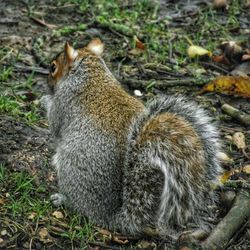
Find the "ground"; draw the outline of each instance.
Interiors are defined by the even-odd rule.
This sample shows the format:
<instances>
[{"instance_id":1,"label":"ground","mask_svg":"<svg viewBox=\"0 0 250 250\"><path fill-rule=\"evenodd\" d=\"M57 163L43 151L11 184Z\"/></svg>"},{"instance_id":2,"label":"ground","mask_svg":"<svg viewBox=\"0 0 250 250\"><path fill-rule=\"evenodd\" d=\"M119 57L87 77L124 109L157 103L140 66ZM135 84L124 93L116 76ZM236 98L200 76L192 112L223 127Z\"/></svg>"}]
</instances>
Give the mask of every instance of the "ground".
<instances>
[{"instance_id":1,"label":"ground","mask_svg":"<svg viewBox=\"0 0 250 250\"><path fill-rule=\"evenodd\" d=\"M221 108L222 104L227 103L249 114L250 106L249 99L236 96L215 93L199 94L203 85L220 75L228 75L240 63L232 57L227 64L216 64L209 56L190 58L187 53L187 48L193 44L201 46L216 55L222 55L220 47L223 41L235 41L243 48L250 48L250 31L249 22L250 16L249 1L231 0L224 9L214 9L209 1L198 0L187 3L183 1L119 1L111 0L107 1L69 0L34 0L12 1L2 0L0 6L0 130L0 249L121 249L133 249L137 248L154 249L174 249L173 242L152 237L141 239L123 237L110 239L108 232L97 228L85 219L73 214L64 207L54 208L49 200L49 195L57 190L56 175L51 163L51 157L53 153L53 145L44 112L39 105L39 98L48 91L47 84L48 64L51 58L63 48L65 40L76 46L86 45L92 37L100 37L105 44L104 58L113 73L128 91L145 101L158 94L172 94L181 93L196 101L209 110L218 122L225 151L231 159L224 167L230 173L223 179L249 180L249 172L241 170L250 163L249 146L242 150L236 147L230 139L235 132L243 132L246 145L250 145L250 127L243 124L224 113ZM228 244L226 249L247 249L249 245L250 223L244 222L240 231L236 232ZM227 213L227 208L218 207L218 221ZM250 67L247 61L243 73L249 74ZM233 193L238 190L229 188Z\"/></svg>"}]
</instances>

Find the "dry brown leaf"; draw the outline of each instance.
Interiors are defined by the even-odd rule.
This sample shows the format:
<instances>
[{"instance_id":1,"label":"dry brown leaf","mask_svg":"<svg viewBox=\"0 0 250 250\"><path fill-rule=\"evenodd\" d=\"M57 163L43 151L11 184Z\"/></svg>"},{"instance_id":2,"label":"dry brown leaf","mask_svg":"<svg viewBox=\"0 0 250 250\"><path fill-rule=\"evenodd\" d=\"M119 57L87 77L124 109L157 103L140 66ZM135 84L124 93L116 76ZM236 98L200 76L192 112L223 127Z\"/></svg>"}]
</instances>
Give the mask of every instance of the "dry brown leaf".
<instances>
[{"instance_id":1,"label":"dry brown leaf","mask_svg":"<svg viewBox=\"0 0 250 250\"><path fill-rule=\"evenodd\" d=\"M188 56L191 58L207 55L210 56L212 56L212 53L211 52L207 50L202 47L195 45L191 45L187 50Z\"/></svg>"},{"instance_id":2,"label":"dry brown leaf","mask_svg":"<svg viewBox=\"0 0 250 250\"><path fill-rule=\"evenodd\" d=\"M206 92L216 92L231 95L236 95L248 98L250 98L250 77L234 76L220 76L214 80L204 86L198 94L202 94Z\"/></svg>"},{"instance_id":3,"label":"dry brown leaf","mask_svg":"<svg viewBox=\"0 0 250 250\"><path fill-rule=\"evenodd\" d=\"M250 174L250 165L247 165L243 167L242 171L247 174Z\"/></svg>"},{"instance_id":4,"label":"dry brown leaf","mask_svg":"<svg viewBox=\"0 0 250 250\"><path fill-rule=\"evenodd\" d=\"M237 132L233 134L232 139L233 139L232 141L237 148L240 149L244 149L246 147L245 138L244 134L241 132Z\"/></svg>"},{"instance_id":5,"label":"dry brown leaf","mask_svg":"<svg viewBox=\"0 0 250 250\"><path fill-rule=\"evenodd\" d=\"M217 63L221 63L226 65L230 65L230 61L223 55L213 55L212 57L212 61Z\"/></svg>"},{"instance_id":6,"label":"dry brown leaf","mask_svg":"<svg viewBox=\"0 0 250 250\"><path fill-rule=\"evenodd\" d=\"M105 229L97 227L94 228L101 234L104 235L111 235L111 232Z\"/></svg>"},{"instance_id":7,"label":"dry brown leaf","mask_svg":"<svg viewBox=\"0 0 250 250\"><path fill-rule=\"evenodd\" d=\"M47 228L44 227L40 229L38 233L39 237L40 237L39 240L46 244L47 243L53 242L52 241L50 238L50 236L48 232Z\"/></svg>"},{"instance_id":8,"label":"dry brown leaf","mask_svg":"<svg viewBox=\"0 0 250 250\"><path fill-rule=\"evenodd\" d=\"M119 239L119 237L117 236L113 236L112 239L113 241L119 244L127 244L129 241L127 239L123 240Z\"/></svg>"},{"instance_id":9,"label":"dry brown leaf","mask_svg":"<svg viewBox=\"0 0 250 250\"><path fill-rule=\"evenodd\" d=\"M228 8L228 1L226 0L214 0L213 3L213 7L216 9L223 9Z\"/></svg>"},{"instance_id":10,"label":"dry brown leaf","mask_svg":"<svg viewBox=\"0 0 250 250\"><path fill-rule=\"evenodd\" d=\"M137 48L133 48L135 49L131 49L129 52L129 54L134 55L135 56L140 55L145 51Z\"/></svg>"},{"instance_id":11,"label":"dry brown leaf","mask_svg":"<svg viewBox=\"0 0 250 250\"><path fill-rule=\"evenodd\" d=\"M135 36L134 40L135 38L135 47L142 50L145 50L145 46L146 47L144 43L142 42Z\"/></svg>"},{"instance_id":12,"label":"dry brown leaf","mask_svg":"<svg viewBox=\"0 0 250 250\"><path fill-rule=\"evenodd\" d=\"M135 56L140 55L143 53L144 53L146 47L144 43L143 43L135 36L134 35L135 48L134 48L129 51L129 55L130 54Z\"/></svg>"},{"instance_id":13,"label":"dry brown leaf","mask_svg":"<svg viewBox=\"0 0 250 250\"><path fill-rule=\"evenodd\" d=\"M31 212L31 213L28 217L28 219L33 220L37 215L37 213L35 212Z\"/></svg>"},{"instance_id":14,"label":"dry brown leaf","mask_svg":"<svg viewBox=\"0 0 250 250\"><path fill-rule=\"evenodd\" d=\"M54 211L52 214L55 218L60 219L64 218L64 216L62 212L58 211Z\"/></svg>"},{"instance_id":15,"label":"dry brown leaf","mask_svg":"<svg viewBox=\"0 0 250 250\"><path fill-rule=\"evenodd\" d=\"M220 161L222 161L224 163L232 163L235 161L226 154L222 152L218 152L216 155Z\"/></svg>"},{"instance_id":16,"label":"dry brown leaf","mask_svg":"<svg viewBox=\"0 0 250 250\"><path fill-rule=\"evenodd\" d=\"M245 54L243 55L241 60L244 61L250 60L250 54Z\"/></svg>"}]
</instances>

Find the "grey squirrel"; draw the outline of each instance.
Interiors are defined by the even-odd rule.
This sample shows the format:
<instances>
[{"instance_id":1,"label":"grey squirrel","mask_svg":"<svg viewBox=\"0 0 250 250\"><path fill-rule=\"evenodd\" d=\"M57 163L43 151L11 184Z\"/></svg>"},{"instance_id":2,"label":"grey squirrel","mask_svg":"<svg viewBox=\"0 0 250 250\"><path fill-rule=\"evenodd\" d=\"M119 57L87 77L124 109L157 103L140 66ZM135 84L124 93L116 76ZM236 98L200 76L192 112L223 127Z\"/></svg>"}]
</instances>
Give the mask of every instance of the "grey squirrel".
<instances>
[{"instance_id":1,"label":"grey squirrel","mask_svg":"<svg viewBox=\"0 0 250 250\"><path fill-rule=\"evenodd\" d=\"M217 154L220 150L220 144L218 131L205 111L194 102L188 101L183 97L161 96L144 106L142 102L131 96L123 90L119 83L111 73L101 57L104 47L103 43L98 39L94 39L85 47L76 50L66 42L64 50L51 63L50 67L49 84L53 93L42 97L41 102L46 109L51 132L55 138L56 144L56 151L53 157L53 163L57 171L60 194L51 195L54 204L59 205L63 202L78 213L87 217L93 222L110 230L133 235L142 235L147 228L156 228L162 234L178 234L190 223L194 223L198 227L202 227L209 205L213 200L212 182L216 182L220 169L220 164Z\"/></svg>"}]
</instances>

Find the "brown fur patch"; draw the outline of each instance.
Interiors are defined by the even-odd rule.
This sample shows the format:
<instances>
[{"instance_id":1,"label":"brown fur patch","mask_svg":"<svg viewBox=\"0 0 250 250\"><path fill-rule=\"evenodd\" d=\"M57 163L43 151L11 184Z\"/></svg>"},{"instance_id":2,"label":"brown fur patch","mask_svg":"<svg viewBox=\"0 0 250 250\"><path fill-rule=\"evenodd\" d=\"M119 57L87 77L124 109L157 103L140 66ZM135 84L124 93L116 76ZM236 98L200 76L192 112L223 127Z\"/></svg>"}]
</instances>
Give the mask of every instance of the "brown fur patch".
<instances>
[{"instance_id":1,"label":"brown fur patch","mask_svg":"<svg viewBox=\"0 0 250 250\"><path fill-rule=\"evenodd\" d=\"M138 145L144 146L146 142L157 143L161 146L163 151L165 150L164 154L171 154L174 160L173 165L177 166L182 164L185 160L194 176L203 173L205 166L204 152L203 149L202 144L198 135L190 123L181 117L171 113L163 113L148 121L144 126L141 133L137 139ZM167 152L167 149L164 149L164 144L168 145L171 152Z\"/></svg>"},{"instance_id":2,"label":"brown fur patch","mask_svg":"<svg viewBox=\"0 0 250 250\"><path fill-rule=\"evenodd\" d=\"M85 111L87 111L91 118L94 119L95 123L99 128L105 132L113 134L117 139L119 143L125 143L125 141L129 127L132 121L132 118L139 114L144 109L144 105L138 100L131 96L123 90L119 83L110 75L105 71L104 66L100 60L94 56L89 56L84 62L84 66L88 69L88 73L87 82L85 83L81 97L82 102Z\"/></svg>"}]
</instances>

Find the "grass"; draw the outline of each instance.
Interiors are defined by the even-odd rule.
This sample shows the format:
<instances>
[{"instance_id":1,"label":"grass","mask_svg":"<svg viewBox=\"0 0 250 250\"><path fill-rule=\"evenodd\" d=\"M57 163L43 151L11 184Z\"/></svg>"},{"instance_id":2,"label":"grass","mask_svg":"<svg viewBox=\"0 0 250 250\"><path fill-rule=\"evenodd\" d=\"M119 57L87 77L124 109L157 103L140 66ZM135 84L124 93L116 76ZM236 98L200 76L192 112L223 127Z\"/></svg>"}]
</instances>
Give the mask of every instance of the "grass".
<instances>
[{"instance_id":1,"label":"grass","mask_svg":"<svg viewBox=\"0 0 250 250\"><path fill-rule=\"evenodd\" d=\"M0 90L0 115L9 115L14 117L19 120L23 121L30 125L38 123L41 119L39 108L36 102L29 99L36 99L37 94L35 92L33 87L35 82L34 79L34 73L29 74L26 79L20 83L12 83L18 80L15 75L13 71L13 66L18 60L19 56L11 55L12 50L3 47L0 51L0 61L4 59L8 56L9 58L9 66L3 66L0 70L0 83L1 81Z\"/></svg>"},{"instance_id":2,"label":"grass","mask_svg":"<svg viewBox=\"0 0 250 250\"><path fill-rule=\"evenodd\" d=\"M35 124L39 122L41 118L40 116L39 109L36 104L26 104L25 101L26 97L24 96L18 96L18 97L10 95L6 95L2 92L0 95L0 115L3 114L12 116L19 120L21 120L25 122L30 125L31 125Z\"/></svg>"},{"instance_id":3,"label":"grass","mask_svg":"<svg viewBox=\"0 0 250 250\"><path fill-rule=\"evenodd\" d=\"M222 40L232 40L241 41L247 39L247 35L235 36L232 31L239 28L240 24L238 18L243 8L239 0L230 1L229 9L224 13L227 17L225 22L221 22L221 17L222 13L208 7L202 9L194 19L194 22L186 27L176 28L170 27L171 23L172 17L167 15L163 16L159 19L159 14L160 8L159 3L147 0L135 1L128 7L122 5L121 1L109 0L110 1L96 0L94 4L87 0L58 0L58 4L73 3L80 5L80 11L87 16L88 12L93 14L89 21L94 21L102 26L110 28L123 35L127 36L130 41L130 46L133 47L133 36L136 36L143 40L147 47L147 52L143 55L145 62L167 63L170 49L178 55L175 59L177 64L181 64L192 61L187 56L187 49L189 45L186 38L187 36L194 44L202 46L211 51L214 52ZM69 34L73 31L76 32L77 25L73 29L63 28L59 28L65 35Z\"/></svg>"},{"instance_id":4,"label":"grass","mask_svg":"<svg viewBox=\"0 0 250 250\"><path fill-rule=\"evenodd\" d=\"M48 238L56 243L57 237L63 238L69 244L74 244L71 242L77 242L79 246L84 247L88 241L94 241L94 231L92 225L83 218L77 215L69 214L63 208L55 209L49 200L49 187L45 184L37 184L36 179L39 177L30 175L27 171L9 171L5 165L0 165L0 187L1 191L0 196L1 203L3 203L0 207L0 216L3 220L8 214L8 218L19 225L19 229L23 231L26 225L30 224L27 234L35 233L32 238L43 237L39 235L39 230L44 227L48 232ZM59 210L63 215L63 218L57 219L52 213ZM3 224L0 229L3 230Z\"/></svg>"}]
</instances>

